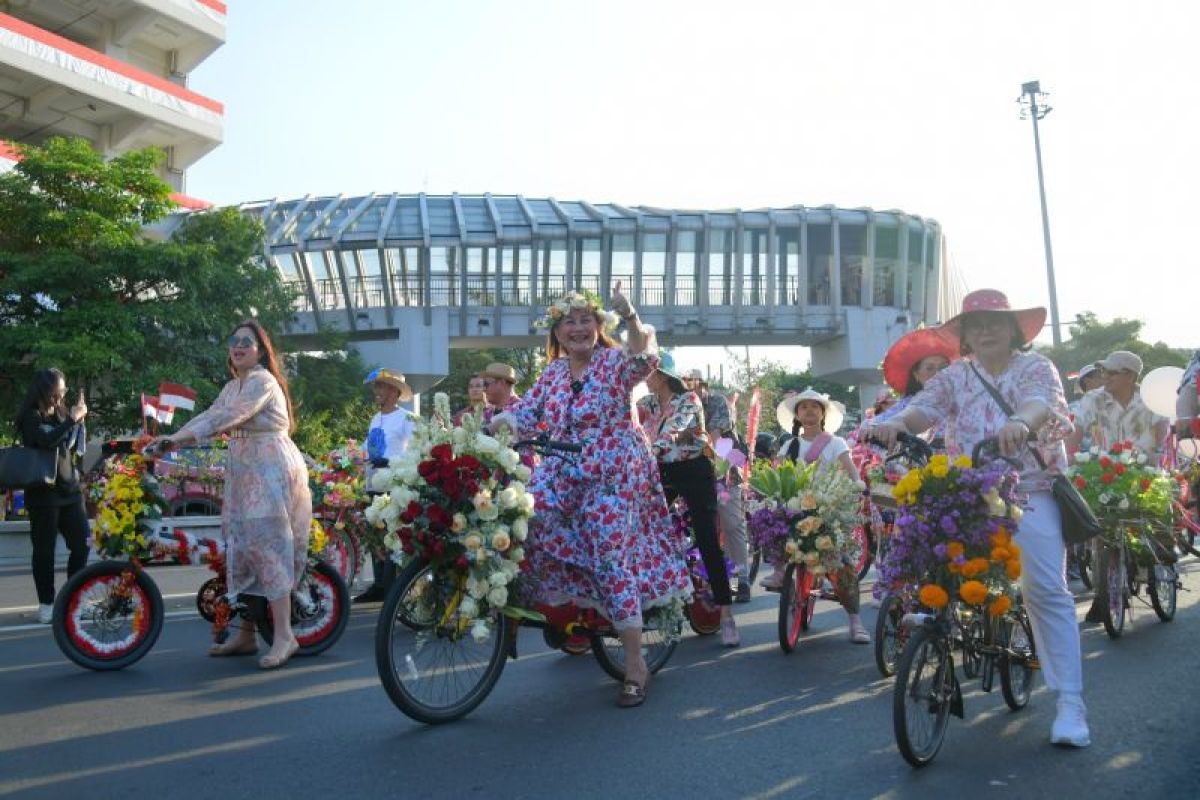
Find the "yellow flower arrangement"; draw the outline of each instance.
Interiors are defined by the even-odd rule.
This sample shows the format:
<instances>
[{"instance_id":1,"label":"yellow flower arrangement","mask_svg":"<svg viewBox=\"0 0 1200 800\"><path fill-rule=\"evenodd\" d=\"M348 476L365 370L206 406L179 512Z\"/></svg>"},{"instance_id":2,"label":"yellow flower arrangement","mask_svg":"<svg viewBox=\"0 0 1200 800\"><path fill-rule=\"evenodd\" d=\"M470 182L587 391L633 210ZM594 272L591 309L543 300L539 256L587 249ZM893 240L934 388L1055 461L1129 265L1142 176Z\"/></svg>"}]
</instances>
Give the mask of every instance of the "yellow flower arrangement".
<instances>
[{"instance_id":1,"label":"yellow flower arrangement","mask_svg":"<svg viewBox=\"0 0 1200 800\"><path fill-rule=\"evenodd\" d=\"M314 516L311 521L308 548L308 554L310 558L316 558L324 551L327 541L326 533L319 519Z\"/></svg>"},{"instance_id":2,"label":"yellow flower arrangement","mask_svg":"<svg viewBox=\"0 0 1200 800\"><path fill-rule=\"evenodd\" d=\"M124 557L142 559L150 555L146 534L151 533L167 504L154 477L148 473L145 460L136 454L123 457L106 463L101 480L89 490L97 506L96 520L92 533L95 550L103 555L114 558Z\"/></svg>"}]
</instances>

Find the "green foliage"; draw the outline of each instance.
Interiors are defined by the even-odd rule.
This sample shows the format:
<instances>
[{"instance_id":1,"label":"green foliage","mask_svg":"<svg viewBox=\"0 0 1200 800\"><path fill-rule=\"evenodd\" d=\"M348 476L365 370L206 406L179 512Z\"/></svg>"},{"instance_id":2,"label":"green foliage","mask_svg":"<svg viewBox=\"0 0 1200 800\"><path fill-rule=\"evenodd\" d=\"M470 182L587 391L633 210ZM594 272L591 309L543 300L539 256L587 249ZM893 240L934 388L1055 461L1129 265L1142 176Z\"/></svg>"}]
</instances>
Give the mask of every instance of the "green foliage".
<instances>
[{"instance_id":1,"label":"green foliage","mask_svg":"<svg viewBox=\"0 0 1200 800\"><path fill-rule=\"evenodd\" d=\"M1057 347L1039 347L1038 351L1052 360L1058 369L1066 387L1072 386L1065 376L1089 364L1104 359L1109 353L1119 350L1127 350L1135 353L1144 360L1144 373L1161 366L1186 366L1190 352L1172 348L1161 342L1149 344L1139 339L1144 323L1139 320L1116 318L1110 322L1101 322L1093 312L1085 312L1077 317L1076 323L1069 326L1070 338Z\"/></svg>"},{"instance_id":2,"label":"green foliage","mask_svg":"<svg viewBox=\"0 0 1200 800\"><path fill-rule=\"evenodd\" d=\"M757 460L753 467L749 483L760 495L785 503L794 498L811 485L818 465L815 463L806 465L785 461L777 466L772 466L767 460Z\"/></svg>"},{"instance_id":3,"label":"green foliage","mask_svg":"<svg viewBox=\"0 0 1200 800\"><path fill-rule=\"evenodd\" d=\"M65 371L70 387L87 389L91 427L98 432L122 432L141 427L139 394L155 392L160 381L168 380L193 386L199 393L198 408L206 407L227 378L224 338L242 319L254 314L270 331L279 331L291 307L291 296L275 272L262 261L262 226L231 209L190 215L170 242L154 241L143 228L170 213L169 188L154 172L162 154L152 150L132 152L107 161L80 140L51 139L42 147L22 146L23 160L0 178L0 274L5 290L0 297L0 417L11 420L35 370L53 365Z\"/></svg>"},{"instance_id":4,"label":"green foliage","mask_svg":"<svg viewBox=\"0 0 1200 800\"><path fill-rule=\"evenodd\" d=\"M311 454L327 453L350 438L360 441L365 440L368 424L375 411L369 387L362 385L368 370L358 352L348 348L344 336L326 331L322 333L322 354L302 353L290 357L291 387L297 424L293 439L303 452Z\"/></svg>"}]
</instances>

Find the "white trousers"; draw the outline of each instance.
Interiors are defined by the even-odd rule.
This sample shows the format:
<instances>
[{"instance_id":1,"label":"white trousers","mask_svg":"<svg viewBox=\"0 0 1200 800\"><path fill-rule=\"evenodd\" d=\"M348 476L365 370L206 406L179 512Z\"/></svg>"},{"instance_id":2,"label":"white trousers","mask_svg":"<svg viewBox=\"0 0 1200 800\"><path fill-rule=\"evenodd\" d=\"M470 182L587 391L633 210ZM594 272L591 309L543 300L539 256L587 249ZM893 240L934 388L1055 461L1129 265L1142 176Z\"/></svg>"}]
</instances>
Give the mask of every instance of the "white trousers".
<instances>
[{"instance_id":1,"label":"white trousers","mask_svg":"<svg viewBox=\"0 0 1200 800\"><path fill-rule=\"evenodd\" d=\"M743 485L737 484L728 487L729 500L720 502L718 508L719 520L724 537L724 551L736 566L740 580L748 577L748 547L747 530L743 500Z\"/></svg>"},{"instance_id":2,"label":"white trousers","mask_svg":"<svg viewBox=\"0 0 1200 800\"><path fill-rule=\"evenodd\" d=\"M1028 613L1046 685L1056 692L1081 693L1083 688L1079 626L1076 620L1074 599L1068 588L1066 576L1066 549L1062 538L1060 514L1051 492L1032 492L1015 540L1021 547L1022 578L1020 582L1024 603Z\"/></svg>"}]
</instances>

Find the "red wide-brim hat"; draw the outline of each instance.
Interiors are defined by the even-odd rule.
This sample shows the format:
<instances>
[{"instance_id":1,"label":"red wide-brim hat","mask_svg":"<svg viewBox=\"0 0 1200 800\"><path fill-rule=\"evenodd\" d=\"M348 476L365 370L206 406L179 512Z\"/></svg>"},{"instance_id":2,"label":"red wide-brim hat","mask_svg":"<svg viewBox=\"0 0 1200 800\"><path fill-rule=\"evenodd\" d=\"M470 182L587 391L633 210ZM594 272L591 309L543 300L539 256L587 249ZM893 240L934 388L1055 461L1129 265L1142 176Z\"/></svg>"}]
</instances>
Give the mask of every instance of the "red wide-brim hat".
<instances>
[{"instance_id":1,"label":"red wide-brim hat","mask_svg":"<svg viewBox=\"0 0 1200 800\"><path fill-rule=\"evenodd\" d=\"M1013 315L1024 338L1024 344L1029 344L1044 327L1048 310L1044 307L1024 309L1013 309L1004 293L991 289L982 289L970 293L964 297L961 312L942 325L941 329L952 336L956 341L960 339L962 319L969 314L981 312L1005 312Z\"/></svg>"},{"instance_id":2,"label":"red wide-brim hat","mask_svg":"<svg viewBox=\"0 0 1200 800\"><path fill-rule=\"evenodd\" d=\"M941 328L924 328L909 332L900 338L888 351L883 362L884 381L896 392L901 395L906 392L911 371L922 359L932 356L941 356L952 362L959 358L959 341Z\"/></svg>"}]
</instances>

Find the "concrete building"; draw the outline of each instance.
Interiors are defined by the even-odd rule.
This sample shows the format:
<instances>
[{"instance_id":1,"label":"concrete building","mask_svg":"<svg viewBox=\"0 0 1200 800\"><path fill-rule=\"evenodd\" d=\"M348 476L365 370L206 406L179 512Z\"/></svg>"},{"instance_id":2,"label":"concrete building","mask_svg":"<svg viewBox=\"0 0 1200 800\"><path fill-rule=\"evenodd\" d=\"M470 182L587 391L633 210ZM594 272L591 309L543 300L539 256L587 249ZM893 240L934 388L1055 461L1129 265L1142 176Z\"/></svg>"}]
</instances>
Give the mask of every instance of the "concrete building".
<instances>
[{"instance_id":1,"label":"concrete building","mask_svg":"<svg viewBox=\"0 0 1200 800\"><path fill-rule=\"evenodd\" d=\"M623 280L626 292L666 345L804 345L812 348L815 374L859 387L860 397L869 404L882 381L879 365L888 346L909 329L946 318L961 294L948 277L941 227L934 221L899 211L824 207L705 211L665 209L516 196L385 194L360 197L310 197L243 204L242 210L266 226L266 257L296 289L300 299L288 334L304 338L323 324L346 331L368 361L404 370L418 391L426 390L446 374L450 347L533 346L546 336L531 326L547 305L571 288L587 288L606 296L613 281Z\"/></svg>"},{"instance_id":2,"label":"concrete building","mask_svg":"<svg viewBox=\"0 0 1200 800\"><path fill-rule=\"evenodd\" d=\"M186 169L222 141L224 109L221 103L188 89L187 75L225 42L226 6L217 0L1 0L0 5L0 169L10 166L17 156L9 141L36 144L54 135L82 137L107 156L153 145L167 152L162 174L182 205L204 205L187 197Z\"/></svg>"}]
</instances>

